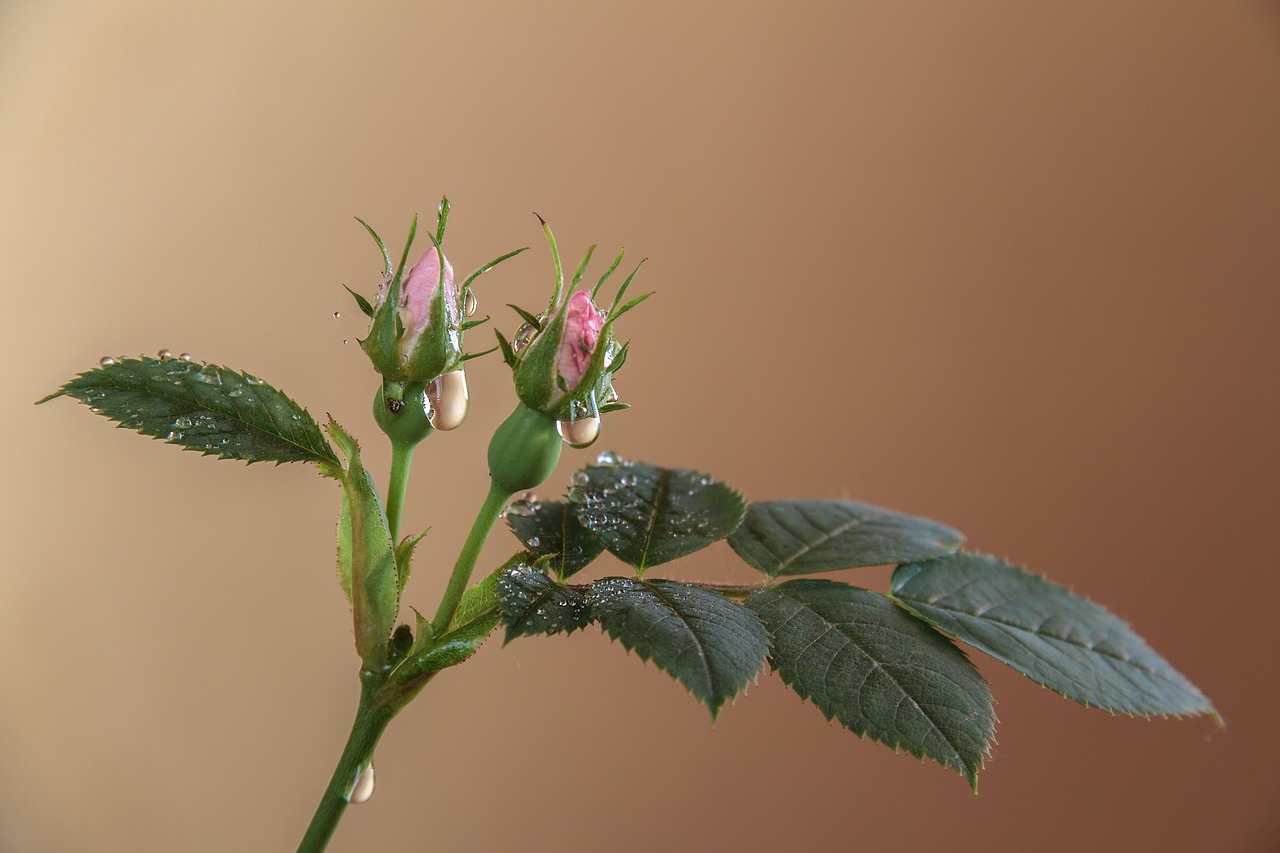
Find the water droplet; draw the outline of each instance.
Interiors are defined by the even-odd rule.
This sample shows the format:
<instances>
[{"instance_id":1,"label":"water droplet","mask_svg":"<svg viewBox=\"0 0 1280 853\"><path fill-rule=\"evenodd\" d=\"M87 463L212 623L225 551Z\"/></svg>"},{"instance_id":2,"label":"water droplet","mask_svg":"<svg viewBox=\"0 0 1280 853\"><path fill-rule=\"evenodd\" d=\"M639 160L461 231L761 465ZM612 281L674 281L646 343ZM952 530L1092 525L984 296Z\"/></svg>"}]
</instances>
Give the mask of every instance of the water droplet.
<instances>
[{"instance_id":1,"label":"water droplet","mask_svg":"<svg viewBox=\"0 0 1280 853\"><path fill-rule=\"evenodd\" d=\"M165 360L169 359L173 357L173 353L167 349L162 349L158 351L157 355L160 360Z\"/></svg>"},{"instance_id":2,"label":"water droplet","mask_svg":"<svg viewBox=\"0 0 1280 853\"><path fill-rule=\"evenodd\" d=\"M188 361L188 362L192 360L192 355L187 352L183 352L179 354L178 358L183 361Z\"/></svg>"},{"instance_id":3,"label":"water droplet","mask_svg":"<svg viewBox=\"0 0 1280 853\"><path fill-rule=\"evenodd\" d=\"M571 475L571 485L576 486L586 486L589 482L589 476L586 471L578 470Z\"/></svg>"},{"instance_id":4,"label":"water droplet","mask_svg":"<svg viewBox=\"0 0 1280 853\"><path fill-rule=\"evenodd\" d=\"M246 373L244 376L245 381L250 385L263 385L263 380L254 376Z\"/></svg>"},{"instance_id":5,"label":"water droplet","mask_svg":"<svg viewBox=\"0 0 1280 853\"><path fill-rule=\"evenodd\" d=\"M184 433L180 431L170 431L167 435L167 440L172 441L180 441L184 437Z\"/></svg>"},{"instance_id":6,"label":"water droplet","mask_svg":"<svg viewBox=\"0 0 1280 853\"><path fill-rule=\"evenodd\" d=\"M197 380L209 384L220 385L222 384L220 371L217 367L205 364L194 377Z\"/></svg>"},{"instance_id":7,"label":"water droplet","mask_svg":"<svg viewBox=\"0 0 1280 853\"><path fill-rule=\"evenodd\" d=\"M173 423L173 427L180 430L184 430L189 428L193 425L191 419L186 417L178 417Z\"/></svg>"},{"instance_id":8,"label":"water droplet","mask_svg":"<svg viewBox=\"0 0 1280 853\"><path fill-rule=\"evenodd\" d=\"M430 406L429 421L435 429L445 431L455 429L463 423L469 410L469 399L465 371L458 369L439 376L426 388L426 396Z\"/></svg>"},{"instance_id":9,"label":"water droplet","mask_svg":"<svg viewBox=\"0 0 1280 853\"><path fill-rule=\"evenodd\" d=\"M528 517L533 515L535 511L535 506L528 501L520 500L515 500L507 509L507 515L511 516Z\"/></svg>"},{"instance_id":10,"label":"water droplet","mask_svg":"<svg viewBox=\"0 0 1280 853\"><path fill-rule=\"evenodd\" d=\"M341 343L345 345L348 344L348 340L347 339L343 339Z\"/></svg>"},{"instance_id":11,"label":"water droplet","mask_svg":"<svg viewBox=\"0 0 1280 853\"><path fill-rule=\"evenodd\" d=\"M109 356L105 356L100 358L98 362L100 366L106 366L111 365L116 363L115 359Z\"/></svg>"},{"instance_id":12,"label":"water droplet","mask_svg":"<svg viewBox=\"0 0 1280 853\"><path fill-rule=\"evenodd\" d=\"M228 397L235 398L240 398L243 394L243 389L239 388L234 388L227 392Z\"/></svg>"},{"instance_id":13,"label":"water droplet","mask_svg":"<svg viewBox=\"0 0 1280 853\"><path fill-rule=\"evenodd\" d=\"M375 788L374 769L372 762L358 774L348 798L349 804L361 804L367 802L371 797Z\"/></svg>"},{"instance_id":14,"label":"water droplet","mask_svg":"<svg viewBox=\"0 0 1280 853\"><path fill-rule=\"evenodd\" d=\"M474 316L478 309L478 301L473 291L469 287L464 296L463 309L464 316L469 317Z\"/></svg>"},{"instance_id":15,"label":"water droplet","mask_svg":"<svg viewBox=\"0 0 1280 853\"><path fill-rule=\"evenodd\" d=\"M334 311L332 315L334 319L338 319L342 316L341 315L340 311Z\"/></svg>"},{"instance_id":16,"label":"water droplet","mask_svg":"<svg viewBox=\"0 0 1280 853\"><path fill-rule=\"evenodd\" d=\"M535 536L528 539L527 542L528 547L532 549L538 549L541 545L541 541L539 537Z\"/></svg>"},{"instance_id":17,"label":"water droplet","mask_svg":"<svg viewBox=\"0 0 1280 853\"><path fill-rule=\"evenodd\" d=\"M596 457L596 464L600 466L616 466L624 462L623 457L612 451L603 451Z\"/></svg>"},{"instance_id":18,"label":"water droplet","mask_svg":"<svg viewBox=\"0 0 1280 853\"><path fill-rule=\"evenodd\" d=\"M524 323L517 331L512 342L512 348L515 353L519 353L529 345L536 336L537 330L532 324Z\"/></svg>"},{"instance_id":19,"label":"water droplet","mask_svg":"<svg viewBox=\"0 0 1280 853\"><path fill-rule=\"evenodd\" d=\"M587 417L573 421L557 421L557 430L565 443L574 448L586 448L596 441L600 433L600 417Z\"/></svg>"}]
</instances>

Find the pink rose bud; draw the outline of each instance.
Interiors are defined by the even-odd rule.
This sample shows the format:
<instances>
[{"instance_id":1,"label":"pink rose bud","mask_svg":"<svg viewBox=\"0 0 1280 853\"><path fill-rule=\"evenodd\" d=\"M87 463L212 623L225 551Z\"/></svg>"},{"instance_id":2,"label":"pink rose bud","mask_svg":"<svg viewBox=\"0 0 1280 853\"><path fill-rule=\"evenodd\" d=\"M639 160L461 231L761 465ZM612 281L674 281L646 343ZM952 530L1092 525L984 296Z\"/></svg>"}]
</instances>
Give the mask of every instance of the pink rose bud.
<instances>
[{"instance_id":1,"label":"pink rose bud","mask_svg":"<svg viewBox=\"0 0 1280 853\"><path fill-rule=\"evenodd\" d=\"M431 304L440 285L440 254L434 246L425 252L406 278L402 288L399 315L404 328L404 337L400 340L399 349L402 357L407 359L413 351L419 339L430 323ZM459 301L451 264L445 256L443 282L445 293L444 302L447 326L456 329L460 324Z\"/></svg>"},{"instance_id":2,"label":"pink rose bud","mask_svg":"<svg viewBox=\"0 0 1280 853\"><path fill-rule=\"evenodd\" d=\"M587 291L577 291L568 300L564 334L561 340L556 362L557 373L563 378L568 392L575 390L586 372L605 322L605 317L595 305Z\"/></svg>"}]
</instances>

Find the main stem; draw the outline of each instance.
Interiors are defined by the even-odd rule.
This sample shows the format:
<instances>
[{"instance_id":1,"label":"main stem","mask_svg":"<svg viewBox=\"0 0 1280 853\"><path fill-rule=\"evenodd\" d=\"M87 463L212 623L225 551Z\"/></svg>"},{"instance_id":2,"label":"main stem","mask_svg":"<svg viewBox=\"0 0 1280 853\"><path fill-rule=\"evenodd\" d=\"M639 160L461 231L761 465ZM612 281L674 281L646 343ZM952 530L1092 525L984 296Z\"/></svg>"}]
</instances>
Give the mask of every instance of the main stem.
<instances>
[{"instance_id":1,"label":"main stem","mask_svg":"<svg viewBox=\"0 0 1280 853\"><path fill-rule=\"evenodd\" d=\"M320 853L325 850L348 804L348 798L359 775L372 761L374 750L387 725L399 709L371 702L373 690L367 687L363 691L352 729L332 777L298 849L298 853Z\"/></svg>"},{"instance_id":2,"label":"main stem","mask_svg":"<svg viewBox=\"0 0 1280 853\"><path fill-rule=\"evenodd\" d=\"M413 454L416 444L401 442L393 440L391 466L386 507L389 532L393 543L398 543L401 523L406 495L409 473Z\"/></svg>"},{"instance_id":3,"label":"main stem","mask_svg":"<svg viewBox=\"0 0 1280 853\"><path fill-rule=\"evenodd\" d=\"M506 503L513 495L492 482L488 493L456 563L433 622L437 636L445 632L455 613L478 559L481 549L499 518Z\"/></svg>"}]
</instances>

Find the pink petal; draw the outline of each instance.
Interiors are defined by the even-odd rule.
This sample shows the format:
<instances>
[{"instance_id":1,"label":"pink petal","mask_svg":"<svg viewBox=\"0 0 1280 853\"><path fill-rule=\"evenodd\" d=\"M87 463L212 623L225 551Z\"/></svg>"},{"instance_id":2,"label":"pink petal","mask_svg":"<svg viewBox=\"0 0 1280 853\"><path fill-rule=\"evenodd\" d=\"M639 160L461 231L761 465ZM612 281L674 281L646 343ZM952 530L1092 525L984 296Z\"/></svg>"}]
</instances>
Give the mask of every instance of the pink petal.
<instances>
[{"instance_id":1,"label":"pink petal","mask_svg":"<svg viewBox=\"0 0 1280 853\"><path fill-rule=\"evenodd\" d=\"M400 317L405 329L405 335L401 343L401 353L409 354L428 323L430 315L430 306L438 286L440 277L439 254L434 246L425 252L403 282L401 298ZM445 309L450 326L456 327L460 321L457 293L453 278L453 269L446 256L444 264Z\"/></svg>"},{"instance_id":2,"label":"pink petal","mask_svg":"<svg viewBox=\"0 0 1280 853\"><path fill-rule=\"evenodd\" d=\"M577 291L568 300L566 321L557 361L557 371L564 379L570 392L576 388L587 368L605 322L605 317L595 305L586 291Z\"/></svg>"}]
</instances>

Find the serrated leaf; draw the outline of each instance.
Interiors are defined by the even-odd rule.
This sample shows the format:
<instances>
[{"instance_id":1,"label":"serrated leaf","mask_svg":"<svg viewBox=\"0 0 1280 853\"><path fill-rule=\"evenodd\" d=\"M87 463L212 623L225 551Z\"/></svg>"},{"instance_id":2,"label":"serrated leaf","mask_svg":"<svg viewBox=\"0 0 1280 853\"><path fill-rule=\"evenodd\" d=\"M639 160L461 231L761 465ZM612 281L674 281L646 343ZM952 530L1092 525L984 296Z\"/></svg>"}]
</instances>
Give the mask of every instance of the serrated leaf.
<instances>
[{"instance_id":1,"label":"serrated leaf","mask_svg":"<svg viewBox=\"0 0 1280 853\"><path fill-rule=\"evenodd\" d=\"M852 502L803 500L754 502L748 507L743 523L728 539L730 546L746 563L772 577L824 572L857 567L892 564L928 559L954 552L963 541L963 535L947 526L929 519L900 514L883 508Z\"/></svg>"},{"instance_id":2,"label":"serrated leaf","mask_svg":"<svg viewBox=\"0 0 1280 853\"><path fill-rule=\"evenodd\" d=\"M540 569L527 565L520 565L511 568L498 579L498 587L502 620L506 628L505 643L522 636L553 635L563 632L568 633L584 628L594 620L584 592L559 584Z\"/></svg>"},{"instance_id":3,"label":"serrated leaf","mask_svg":"<svg viewBox=\"0 0 1280 853\"><path fill-rule=\"evenodd\" d=\"M641 571L690 554L728 536L740 524L747 505L741 495L726 485L698 472L622 461L618 464L592 466L575 473L569 499L577 519L614 555Z\"/></svg>"},{"instance_id":4,"label":"serrated leaf","mask_svg":"<svg viewBox=\"0 0 1280 853\"><path fill-rule=\"evenodd\" d=\"M339 425L331 419L327 428L348 462L342 469L343 510L340 514L339 575L348 583L353 613L355 641L358 654L368 668L377 669L387 662L388 641L395 624L399 601L395 551L384 512L371 479L361 463L358 443Z\"/></svg>"},{"instance_id":5,"label":"serrated leaf","mask_svg":"<svg viewBox=\"0 0 1280 853\"><path fill-rule=\"evenodd\" d=\"M804 579L752 592L745 605L759 616L773 637L772 665L793 690L816 705L828 719L834 718L857 734L957 770L976 788L977 775L995 732L992 698L983 679L964 654L947 638L880 595L864 589L827 580Z\"/></svg>"},{"instance_id":6,"label":"serrated leaf","mask_svg":"<svg viewBox=\"0 0 1280 853\"><path fill-rule=\"evenodd\" d=\"M510 529L534 557L549 557L547 565L562 580L571 577L599 556L604 551L604 544L581 524L569 505L563 502L516 501L507 511L506 520Z\"/></svg>"},{"instance_id":7,"label":"serrated leaf","mask_svg":"<svg viewBox=\"0 0 1280 853\"><path fill-rule=\"evenodd\" d=\"M769 637L759 619L749 610L717 592L670 580L643 580L628 578L607 578L593 583L587 595L593 615L609 635L646 661L652 661L686 687L693 696L708 707L714 720L724 703L743 691L762 669L769 650Z\"/></svg>"},{"instance_id":8,"label":"serrated leaf","mask_svg":"<svg viewBox=\"0 0 1280 853\"><path fill-rule=\"evenodd\" d=\"M983 554L961 553L938 559L899 566L892 578L892 595L903 605L946 632L1004 662L1037 683L1079 703L1129 715L1184 715L1217 713L1204 694L1160 656L1123 621L1096 604L1018 566Z\"/></svg>"},{"instance_id":9,"label":"serrated leaf","mask_svg":"<svg viewBox=\"0 0 1280 853\"><path fill-rule=\"evenodd\" d=\"M81 374L43 401L64 395L74 397L122 426L203 454L246 461L313 462L329 473L339 462L314 420L305 409L278 390L256 378L214 365L173 358L143 358L123 358Z\"/></svg>"}]
</instances>

